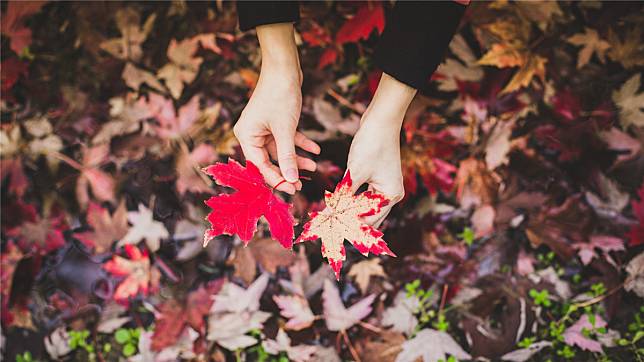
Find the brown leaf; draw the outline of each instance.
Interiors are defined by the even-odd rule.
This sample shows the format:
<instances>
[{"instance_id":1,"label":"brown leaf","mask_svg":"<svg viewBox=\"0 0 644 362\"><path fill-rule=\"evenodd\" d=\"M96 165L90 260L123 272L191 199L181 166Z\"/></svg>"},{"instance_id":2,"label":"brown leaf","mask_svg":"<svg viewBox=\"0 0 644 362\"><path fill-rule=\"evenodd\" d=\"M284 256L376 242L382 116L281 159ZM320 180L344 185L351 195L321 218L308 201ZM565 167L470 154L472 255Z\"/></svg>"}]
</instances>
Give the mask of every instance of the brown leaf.
<instances>
[{"instance_id":1,"label":"brown leaf","mask_svg":"<svg viewBox=\"0 0 644 362\"><path fill-rule=\"evenodd\" d=\"M90 247L93 247L96 253L102 253L111 249L112 244L126 235L129 229L127 221L127 211L124 200L122 199L112 216L108 210L93 202L90 202L87 212L87 222L93 229L93 231L74 234L76 237Z\"/></svg>"}]
</instances>

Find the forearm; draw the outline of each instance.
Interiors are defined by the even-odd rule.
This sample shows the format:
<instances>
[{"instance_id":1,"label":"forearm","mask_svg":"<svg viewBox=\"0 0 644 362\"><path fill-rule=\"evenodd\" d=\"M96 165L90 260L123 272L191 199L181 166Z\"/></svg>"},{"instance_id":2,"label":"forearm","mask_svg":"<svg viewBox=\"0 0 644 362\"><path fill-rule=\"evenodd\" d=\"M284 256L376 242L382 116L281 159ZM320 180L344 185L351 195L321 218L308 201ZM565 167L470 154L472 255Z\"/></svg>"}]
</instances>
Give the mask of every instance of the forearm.
<instances>
[{"instance_id":1,"label":"forearm","mask_svg":"<svg viewBox=\"0 0 644 362\"><path fill-rule=\"evenodd\" d=\"M378 127L384 127L389 131L395 131L396 136L400 130L406 111L417 92L416 89L401 82L386 73L383 73L376 91L372 100L361 120L361 126L364 123Z\"/></svg>"},{"instance_id":2,"label":"forearm","mask_svg":"<svg viewBox=\"0 0 644 362\"><path fill-rule=\"evenodd\" d=\"M301 85L302 79L302 74L299 59L298 51L294 36L294 29L292 23L278 23L258 26L256 30L260 45L262 58L261 71L261 76L275 76L284 77L284 81L295 81Z\"/></svg>"}]
</instances>

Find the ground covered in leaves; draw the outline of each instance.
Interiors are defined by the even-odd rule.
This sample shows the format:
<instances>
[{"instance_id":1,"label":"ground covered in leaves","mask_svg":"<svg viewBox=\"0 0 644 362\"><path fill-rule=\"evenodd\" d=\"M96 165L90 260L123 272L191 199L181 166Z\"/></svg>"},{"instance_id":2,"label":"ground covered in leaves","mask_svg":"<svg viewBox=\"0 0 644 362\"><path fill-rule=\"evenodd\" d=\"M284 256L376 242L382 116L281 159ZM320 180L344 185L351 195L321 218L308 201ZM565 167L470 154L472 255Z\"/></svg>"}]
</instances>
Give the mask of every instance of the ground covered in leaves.
<instances>
[{"instance_id":1,"label":"ground covered in leaves","mask_svg":"<svg viewBox=\"0 0 644 362\"><path fill-rule=\"evenodd\" d=\"M471 4L444 62L431 80L433 92L416 98L407 115L401 137L406 196L382 225L389 248L397 255L365 258L349 243L340 282L320 254L319 240L295 245L292 253L270 238L265 221L246 248L237 237L216 237L204 248L206 198L225 190L198 170L217 161L244 160L230 131L255 84L260 61L255 34L237 32L234 5L228 2L164 3L68 3L2 2L2 122L0 134L2 177L1 269L2 355L9 361L173 361L178 360L319 361L562 360L639 361L643 360L644 234L644 151L644 92L642 88L644 14L641 3L561 2L487 2ZM320 168L292 199L297 238L312 211L322 210L324 190L332 191L343 175L349 143L380 76L369 59L391 3L325 2L304 4L298 34L304 74L302 131L321 143Z\"/></svg>"}]
</instances>

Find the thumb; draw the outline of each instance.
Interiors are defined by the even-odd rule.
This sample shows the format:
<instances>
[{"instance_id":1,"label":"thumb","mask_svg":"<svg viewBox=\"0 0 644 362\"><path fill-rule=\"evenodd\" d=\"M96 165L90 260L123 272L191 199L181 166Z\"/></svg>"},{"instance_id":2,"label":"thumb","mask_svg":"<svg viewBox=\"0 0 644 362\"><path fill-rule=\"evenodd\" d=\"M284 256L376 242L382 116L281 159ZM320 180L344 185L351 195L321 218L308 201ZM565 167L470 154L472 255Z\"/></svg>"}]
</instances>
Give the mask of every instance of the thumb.
<instances>
[{"instance_id":1,"label":"thumb","mask_svg":"<svg viewBox=\"0 0 644 362\"><path fill-rule=\"evenodd\" d=\"M282 175L288 183L292 183L297 182L299 178L296 159L295 144L295 128L291 129L288 127L273 129L273 136L275 140L279 165Z\"/></svg>"}]
</instances>

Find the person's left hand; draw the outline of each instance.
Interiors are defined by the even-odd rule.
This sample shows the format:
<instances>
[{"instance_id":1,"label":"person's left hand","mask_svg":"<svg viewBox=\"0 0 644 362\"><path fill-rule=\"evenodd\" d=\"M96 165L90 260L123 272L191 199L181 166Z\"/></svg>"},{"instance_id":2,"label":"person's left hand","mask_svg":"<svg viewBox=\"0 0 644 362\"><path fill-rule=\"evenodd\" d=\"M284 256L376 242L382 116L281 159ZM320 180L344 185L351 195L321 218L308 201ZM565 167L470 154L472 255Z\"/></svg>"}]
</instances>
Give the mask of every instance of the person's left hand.
<instances>
[{"instance_id":1,"label":"person's left hand","mask_svg":"<svg viewBox=\"0 0 644 362\"><path fill-rule=\"evenodd\" d=\"M401 168L400 149L400 124L402 120L394 120L377 115L370 115L369 110L362 118L362 125L354 137L348 156L348 167L353 181L352 190L354 194L360 186L367 183L370 191L383 194L390 202L379 213L364 218L366 223L378 227L389 213L392 207L404 197L403 177Z\"/></svg>"}]
</instances>

